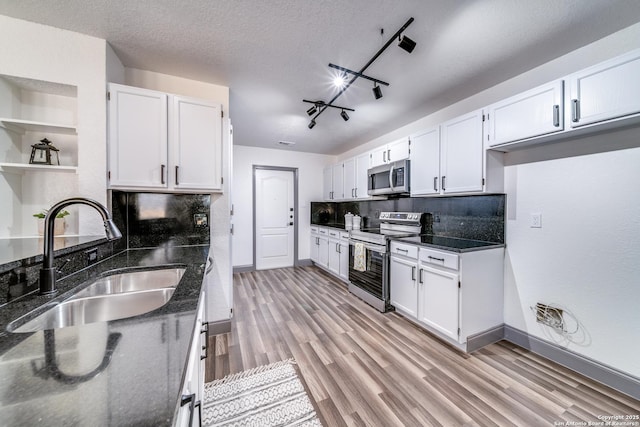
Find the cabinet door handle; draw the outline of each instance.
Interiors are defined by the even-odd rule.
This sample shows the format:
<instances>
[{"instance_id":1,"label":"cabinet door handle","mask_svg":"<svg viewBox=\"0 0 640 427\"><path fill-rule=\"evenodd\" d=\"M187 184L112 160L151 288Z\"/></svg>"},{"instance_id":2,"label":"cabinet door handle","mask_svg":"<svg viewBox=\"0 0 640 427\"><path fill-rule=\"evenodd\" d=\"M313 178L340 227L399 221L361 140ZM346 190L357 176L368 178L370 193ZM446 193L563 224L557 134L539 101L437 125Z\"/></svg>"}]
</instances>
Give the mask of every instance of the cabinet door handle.
<instances>
[{"instance_id":1,"label":"cabinet door handle","mask_svg":"<svg viewBox=\"0 0 640 427\"><path fill-rule=\"evenodd\" d=\"M193 422L193 417L195 409L195 406L198 406L199 412L200 424L201 422L201 401L195 402L195 393L187 395L182 395L181 400L180 407L184 406L189 403L189 407L190 413L188 426L192 426Z\"/></svg>"},{"instance_id":2,"label":"cabinet door handle","mask_svg":"<svg viewBox=\"0 0 640 427\"><path fill-rule=\"evenodd\" d=\"M390 161L391 161L390 153L390 149L388 149L387 152L387 160Z\"/></svg>"},{"instance_id":3,"label":"cabinet door handle","mask_svg":"<svg viewBox=\"0 0 640 427\"><path fill-rule=\"evenodd\" d=\"M436 192L438 191L437 180L438 182L438 177L436 177L438 176L434 177L433 181L434 191Z\"/></svg>"},{"instance_id":4,"label":"cabinet door handle","mask_svg":"<svg viewBox=\"0 0 640 427\"><path fill-rule=\"evenodd\" d=\"M179 166L175 166L175 184L176 186L179 185L179 177L178 179L179 173Z\"/></svg>"},{"instance_id":5,"label":"cabinet door handle","mask_svg":"<svg viewBox=\"0 0 640 427\"><path fill-rule=\"evenodd\" d=\"M386 157L386 151L383 151L383 163L386 163L387 162Z\"/></svg>"},{"instance_id":6,"label":"cabinet door handle","mask_svg":"<svg viewBox=\"0 0 640 427\"><path fill-rule=\"evenodd\" d=\"M576 123L579 121L579 115L580 117L579 110L579 103L578 99L573 99L572 102L572 120L575 124Z\"/></svg>"},{"instance_id":7,"label":"cabinet door handle","mask_svg":"<svg viewBox=\"0 0 640 427\"><path fill-rule=\"evenodd\" d=\"M559 127L560 125L560 114L559 105L554 105L553 108L553 123L554 127Z\"/></svg>"},{"instance_id":8,"label":"cabinet door handle","mask_svg":"<svg viewBox=\"0 0 640 427\"><path fill-rule=\"evenodd\" d=\"M208 356L208 323L202 323L201 326L200 334L206 333L205 338L205 344L206 345L202 346L202 350L204 350L204 354L203 356L201 352L200 360L205 360Z\"/></svg>"},{"instance_id":9,"label":"cabinet door handle","mask_svg":"<svg viewBox=\"0 0 640 427\"><path fill-rule=\"evenodd\" d=\"M355 190L355 194L354 197L357 198L358 197L357 194L357 188L353 189Z\"/></svg>"},{"instance_id":10,"label":"cabinet door handle","mask_svg":"<svg viewBox=\"0 0 640 427\"><path fill-rule=\"evenodd\" d=\"M445 191L446 190L445 185L446 176L442 176L442 184L441 186L443 191Z\"/></svg>"},{"instance_id":11,"label":"cabinet door handle","mask_svg":"<svg viewBox=\"0 0 640 427\"><path fill-rule=\"evenodd\" d=\"M415 273L416 271L416 267L414 266L412 266L412 281L415 281L416 280Z\"/></svg>"},{"instance_id":12,"label":"cabinet door handle","mask_svg":"<svg viewBox=\"0 0 640 427\"><path fill-rule=\"evenodd\" d=\"M165 166L163 163L161 166L161 184L165 185Z\"/></svg>"},{"instance_id":13,"label":"cabinet door handle","mask_svg":"<svg viewBox=\"0 0 640 427\"><path fill-rule=\"evenodd\" d=\"M423 280L422 276L423 270L421 269L419 269L418 280L420 284L423 284Z\"/></svg>"}]
</instances>

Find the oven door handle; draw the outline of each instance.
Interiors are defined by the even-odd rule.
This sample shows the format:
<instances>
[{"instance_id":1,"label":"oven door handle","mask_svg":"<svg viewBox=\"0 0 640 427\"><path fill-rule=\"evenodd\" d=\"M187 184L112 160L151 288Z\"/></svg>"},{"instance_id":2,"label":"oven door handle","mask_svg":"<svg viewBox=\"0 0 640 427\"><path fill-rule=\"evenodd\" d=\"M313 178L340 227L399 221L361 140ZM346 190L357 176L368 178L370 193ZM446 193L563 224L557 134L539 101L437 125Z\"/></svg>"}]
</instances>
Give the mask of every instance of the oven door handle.
<instances>
[{"instance_id":1,"label":"oven door handle","mask_svg":"<svg viewBox=\"0 0 640 427\"><path fill-rule=\"evenodd\" d=\"M361 243L364 245L365 249L369 250L383 254L386 254L386 248L385 246L373 245L369 244L369 243L351 240L349 242L350 245L355 246L356 243Z\"/></svg>"},{"instance_id":2,"label":"oven door handle","mask_svg":"<svg viewBox=\"0 0 640 427\"><path fill-rule=\"evenodd\" d=\"M393 164L392 164L389 171L389 183L391 191L395 191L393 179L394 178L393 176L394 168Z\"/></svg>"}]
</instances>

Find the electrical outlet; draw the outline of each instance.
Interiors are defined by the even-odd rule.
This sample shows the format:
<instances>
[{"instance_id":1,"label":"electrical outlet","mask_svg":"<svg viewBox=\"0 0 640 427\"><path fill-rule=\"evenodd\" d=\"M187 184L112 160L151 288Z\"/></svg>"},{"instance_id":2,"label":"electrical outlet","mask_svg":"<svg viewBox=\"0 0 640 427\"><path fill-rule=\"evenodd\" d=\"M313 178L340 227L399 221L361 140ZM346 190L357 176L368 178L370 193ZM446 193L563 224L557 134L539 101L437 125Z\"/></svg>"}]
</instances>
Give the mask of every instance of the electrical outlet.
<instances>
[{"instance_id":1,"label":"electrical outlet","mask_svg":"<svg viewBox=\"0 0 640 427\"><path fill-rule=\"evenodd\" d=\"M531 213L530 216L530 227L533 228L542 228L542 214L540 213Z\"/></svg>"},{"instance_id":2,"label":"electrical outlet","mask_svg":"<svg viewBox=\"0 0 640 427\"><path fill-rule=\"evenodd\" d=\"M91 265L97 262L98 259L97 248L93 248L86 251L85 250L87 265Z\"/></svg>"}]
</instances>

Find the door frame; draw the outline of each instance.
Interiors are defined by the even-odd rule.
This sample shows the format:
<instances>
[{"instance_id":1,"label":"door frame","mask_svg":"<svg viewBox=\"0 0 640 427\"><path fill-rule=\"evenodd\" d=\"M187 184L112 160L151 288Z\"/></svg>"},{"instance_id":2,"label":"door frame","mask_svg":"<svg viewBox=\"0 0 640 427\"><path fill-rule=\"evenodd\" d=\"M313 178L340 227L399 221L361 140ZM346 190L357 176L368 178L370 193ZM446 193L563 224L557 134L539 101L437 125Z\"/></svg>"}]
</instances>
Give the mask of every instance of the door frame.
<instances>
[{"instance_id":1,"label":"door frame","mask_svg":"<svg viewBox=\"0 0 640 427\"><path fill-rule=\"evenodd\" d=\"M298 168L261 165L255 165L254 163L252 171L252 177L253 199L252 203L253 211L253 256L252 269L256 270L257 251L256 244L257 225L256 216L256 201L257 197L256 192L256 170L270 170L292 172L294 180L293 187L294 218L293 219L294 224L293 249L293 265L294 267L299 265L298 254L298 186Z\"/></svg>"}]
</instances>

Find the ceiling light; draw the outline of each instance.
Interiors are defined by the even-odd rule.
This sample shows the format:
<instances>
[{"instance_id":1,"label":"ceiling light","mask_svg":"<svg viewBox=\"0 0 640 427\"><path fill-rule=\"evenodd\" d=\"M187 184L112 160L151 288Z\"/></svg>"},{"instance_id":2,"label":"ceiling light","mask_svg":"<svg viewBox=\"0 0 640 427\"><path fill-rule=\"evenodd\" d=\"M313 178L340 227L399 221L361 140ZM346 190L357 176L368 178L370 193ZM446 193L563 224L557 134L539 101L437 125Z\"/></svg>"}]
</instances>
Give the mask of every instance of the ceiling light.
<instances>
[{"instance_id":1,"label":"ceiling light","mask_svg":"<svg viewBox=\"0 0 640 427\"><path fill-rule=\"evenodd\" d=\"M383 95L380 87L376 84L374 84L374 88L372 89L375 99L379 99L382 98Z\"/></svg>"},{"instance_id":2,"label":"ceiling light","mask_svg":"<svg viewBox=\"0 0 640 427\"><path fill-rule=\"evenodd\" d=\"M316 125L316 124L315 120L312 119L308 125L308 128L311 129Z\"/></svg>"},{"instance_id":3,"label":"ceiling light","mask_svg":"<svg viewBox=\"0 0 640 427\"><path fill-rule=\"evenodd\" d=\"M337 88L341 88L345 86L346 82L346 76L343 74L336 76L333 81L334 86Z\"/></svg>"},{"instance_id":4,"label":"ceiling light","mask_svg":"<svg viewBox=\"0 0 640 427\"><path fill-rule=\"evenodd\" d=\"M313 106L307 110L307 114L310 116L314 115L318 110L316 105Z\"/></svg>"},{"instance_id":5,"label":"ceiling light","mask_svg":"<svg viewBox=\"0 0 640 427\"><path fill-rule=\"evenodd\" d=\"M347 113L345 112L347 111L342 110L340 114L341 116L344 120L344 121L348 121L349 119L349 117Z\"/></svg>"},{"instance_id":6,"label":"ceiling light","mask_svg":"<svg viewBox=\"0 0 640 427\"><path fill-rule=\"evenodd\" d=\"M414 49L416 45L416 42L406 36L402 36L401 39L399 36L399 42L398 46L403 49L409 53L411 53Z\"/></svg>"}]
</instances>

